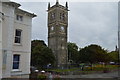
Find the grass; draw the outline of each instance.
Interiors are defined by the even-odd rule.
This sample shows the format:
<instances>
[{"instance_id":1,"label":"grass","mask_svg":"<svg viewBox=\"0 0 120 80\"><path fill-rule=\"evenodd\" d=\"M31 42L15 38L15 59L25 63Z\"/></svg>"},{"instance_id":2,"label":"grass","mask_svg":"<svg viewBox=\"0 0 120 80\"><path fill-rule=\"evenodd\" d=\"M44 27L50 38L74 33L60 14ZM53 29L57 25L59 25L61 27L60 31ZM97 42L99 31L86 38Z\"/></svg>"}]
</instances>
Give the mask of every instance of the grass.
<instances>
[{"instance_id":1,"label":"grass","mask_svg":"<svg viewBox=\"0 0 120 80\"><path fill-rule=\"evenodd\" d=\"M91 67L84 67L84 68L83 72L80 67L78 68L64 69L48 69L45 71L51 71L60 73L64 72L62 73L67 72L76 72L80 74L80 73L85 74L95 73L98 72L102 71L102 73L105 69L106 70L110 71L118 68L118 65L106 65L106 66L98 64L94 64L92 68L92 69L91 71Z\"/></svg>"},{"instance_id":2,"label":"grass","mask_svg":"<svg viewBox=\"0 0 120 80\"><path fill-rule=\"evenodd\" d=\"M97 72L95 71L78 71L78 73L85 74L89 74Z\"/></svg>"},{"instance_id":3,"label":"grass","mask_svg":"<svg viewBox=\"0 0 120 80\"><path fill-rule=\"evenodd\" d=\"M118 67L118 65L105 65L107 66L98 64L97 65L93 65L92 70L95 71L100 71L106 69L110 69L111 70L119 68ZM86 67L84 70L90 71L91 69L91 67Z\"/></svg>"},{"instance_id":4,"label":"grass","mask_svg":"<svg viewBox=\"0 0 120 80\"><path fill-rule=\"evenodd\" d=\"M47 69L47 71L51 71L58 72L65 72L74 71L79 69L81 68L73 68L71 69Z\"/></svg>"}]
</instances>

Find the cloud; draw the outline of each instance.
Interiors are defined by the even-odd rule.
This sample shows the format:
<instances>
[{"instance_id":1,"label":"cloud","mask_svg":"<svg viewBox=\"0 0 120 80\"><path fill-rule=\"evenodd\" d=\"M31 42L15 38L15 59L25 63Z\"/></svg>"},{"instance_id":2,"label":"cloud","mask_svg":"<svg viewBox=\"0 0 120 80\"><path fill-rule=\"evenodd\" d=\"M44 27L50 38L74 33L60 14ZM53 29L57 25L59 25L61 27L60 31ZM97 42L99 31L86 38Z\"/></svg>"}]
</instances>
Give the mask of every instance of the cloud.
<instances>
[{"instance_id":1,"label":"cloud","mask_svg":"<svg viewBox=\"0 0 120 80\"><path fill-rule=\"evenodd\" d=\"M110 50L114 50L115 45L117 45L117 29L118 25L117 20L118 15L117 8L118 8L117 3L113 2L80 2L76 3L74 2L70 2L69 5L70 12L69 13L69 18L68 35L68 41L73 42L74 42L80 47L84 47L90 44L94 44L92 43L98 44L105 48ZM46 13L47 7L47 3L45 2L32 3L28 2L25 3L21 2L22 6L21 8L22 8L31 12L35 12L37 15L37 17L33 19L32 37L32 39L43 39L47 44L47 11ZM54 4L53 2L52 4Z\"/></svg>"},{"instance_id":2,"label":"cloud","mask_svg":"<svg viewBox=\"0 0 120 80\"><path fill-rule=\"evenodd\" d=\"M114 50L114 46L117 45L117 29L118 25L117 20L118 15L117 8L117 3L74 3L70 5L70 9L72 9L69 16L70 17L69 20L69 41L71 41L77 43L80 47L84 47L86 45L94 43L99 44L106 48L110 50ZM74 32L76 33L73 33Z\"/></svg>"},{"instance_id":3,"label":"cloud","mask_svg":"<svg viewBox=\"0 0 120 80\"><path fill-rule=\"evenodd\" d=\"M118 2L120 0L59 0L59 2L67 2L65 1L70 2ZM10 1L23 2L55 2L57 0L10 0ZM4 1L8 1L6 0L1 0Z\"/></svg>"}]
</instances>

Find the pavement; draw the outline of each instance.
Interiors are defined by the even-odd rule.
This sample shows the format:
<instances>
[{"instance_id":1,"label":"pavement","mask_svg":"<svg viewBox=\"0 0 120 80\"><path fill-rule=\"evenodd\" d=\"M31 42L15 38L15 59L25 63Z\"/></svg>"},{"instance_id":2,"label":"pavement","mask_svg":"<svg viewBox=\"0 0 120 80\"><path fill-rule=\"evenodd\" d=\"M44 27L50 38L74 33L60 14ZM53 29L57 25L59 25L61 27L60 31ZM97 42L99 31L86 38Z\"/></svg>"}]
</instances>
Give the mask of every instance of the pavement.
<instances>
[{"instance_id":1,"label":"pavement","mask_svg":"<svg viewBox=\"0 0 120 80\"><path fill-rule=\"evenodd\" d=\"M103 73L96 73L92 74L80 75L62 75L59 77L64 78L116 78L120 77L118 74L119 74L118 71L113 71L115 72Z\"/></svg>"}]
</instances>

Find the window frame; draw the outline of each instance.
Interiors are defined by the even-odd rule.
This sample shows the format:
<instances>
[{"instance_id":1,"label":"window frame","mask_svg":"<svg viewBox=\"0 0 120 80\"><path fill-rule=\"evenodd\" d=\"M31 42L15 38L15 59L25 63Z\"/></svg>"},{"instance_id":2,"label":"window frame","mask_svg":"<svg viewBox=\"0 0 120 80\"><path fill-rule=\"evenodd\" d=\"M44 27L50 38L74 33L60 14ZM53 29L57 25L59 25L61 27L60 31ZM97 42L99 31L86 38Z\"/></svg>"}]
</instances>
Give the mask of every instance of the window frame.
<instances>
[{"instance_id":1,"label":"window frame","mask_svg":"<svg viewBox=\"0 0 120 80\"><path fill-rule=\"evenodd\" d=\"M19 21L23 21L23 16L22 15L18 15L17 13L16 18L16 20Z\"/></svg>"},{"instance_id":2,"label":"window frame","mask_svg":"<svg viewBox=\"0 0 120 80\"><path fill-rule=\"evenodd\" d=\"M51 26L51 31L54 31L54 26Z\"/></svg>"},{"instance_id":3,"label":"window frame","mask_svg":"<svg viewBox=\"0 0 120 80\"><path fill-rule=\"evenodd\" d=\"M57 15L55 13L51 13L51 19L55 19L55 15Z\"/></svg>"},{"instance_id":4,"label":"window frame","mask_svg":"<svg viewBox=\"0 0 120 80\"><path fill-rule=\"evenodd\" d=\"M13 54L13 66L12 66L12 69L13 71L18 71L20 69L20 54ZM17 60L15 60L15 56L19 58ZM15 67L17 67L16 69ZM16 66L16 65L18 65Z\"/></svg>"},{"instance_id":5,"label":"window frame","mask_svg":"<svg viewBox=\"0 0 120 80\"><path fill-rule=\"evenodd\" d=\"M65 32L65 27L64 26L60 26L60 28L61 32Z\"/></svg>"},{"instance_id":6,"label":"window frame","mask_svg":"<svg viewBox=\"0 0 120 80\"><path fill-rule=\"evenodd\" d=\"M15 33L14 42L16 44L21 44L21 39L22 41L21 37L22 39L22 30L20 29L15 29ZM20 32L17 32L18 31ZM18 41L17 42L17 40L18 40Z\"/></svg>"}]
</instances>

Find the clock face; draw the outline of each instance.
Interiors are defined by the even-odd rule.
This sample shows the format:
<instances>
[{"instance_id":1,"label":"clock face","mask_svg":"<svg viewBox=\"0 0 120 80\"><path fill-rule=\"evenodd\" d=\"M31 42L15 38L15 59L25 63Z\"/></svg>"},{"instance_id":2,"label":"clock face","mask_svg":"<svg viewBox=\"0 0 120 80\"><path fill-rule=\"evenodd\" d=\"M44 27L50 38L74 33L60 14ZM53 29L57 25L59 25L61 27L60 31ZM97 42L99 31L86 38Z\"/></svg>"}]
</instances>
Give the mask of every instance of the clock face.
<instances>
[{"instance_id":1,"label":"clock face","mask_svg":"<svg viewBox=\"0 0 120 80\"><path fill-rule=\"evenodd\" d=\"M65 31L64 26L59 27L62 29L60 30L64 32Z\"/></svg>"}]
</instances>

